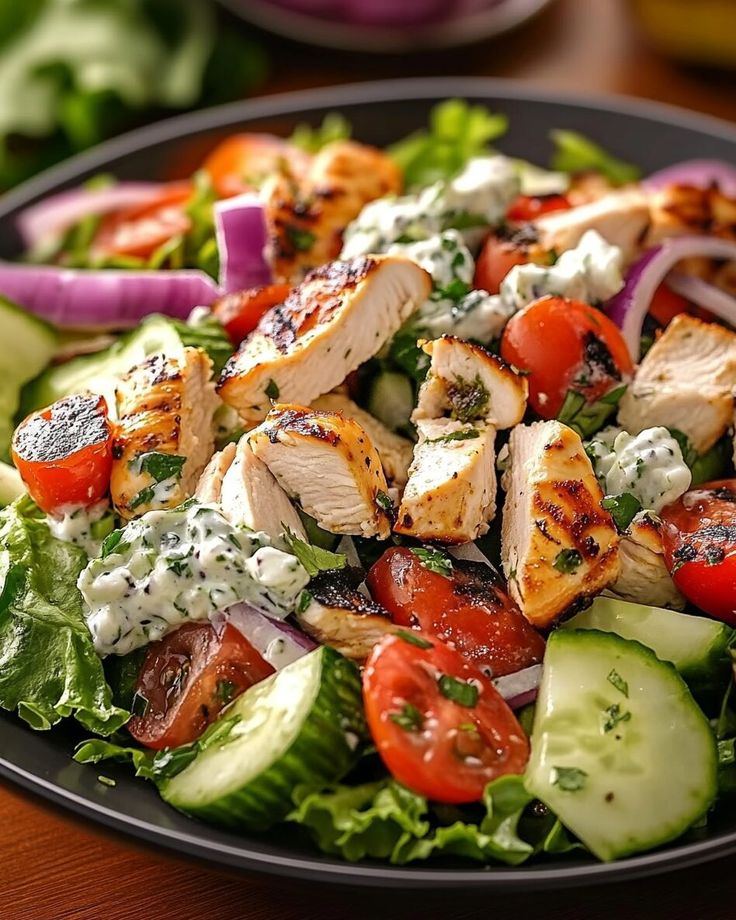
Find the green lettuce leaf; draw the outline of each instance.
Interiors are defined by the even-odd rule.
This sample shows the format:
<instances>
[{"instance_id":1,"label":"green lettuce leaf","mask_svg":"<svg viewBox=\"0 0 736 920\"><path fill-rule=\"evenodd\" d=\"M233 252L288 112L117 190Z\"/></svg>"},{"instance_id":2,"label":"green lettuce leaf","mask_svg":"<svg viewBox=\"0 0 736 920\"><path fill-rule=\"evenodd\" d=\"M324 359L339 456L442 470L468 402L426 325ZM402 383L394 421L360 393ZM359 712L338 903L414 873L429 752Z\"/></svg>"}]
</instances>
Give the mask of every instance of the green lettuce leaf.
<instances>
[{"instance_id":1,"label":"green lettuce leaf","mask_svg":"<svg viewBox=\"0 0 736 920\"><path fill-rule=\"evenodd\" d=\"M116 730L127 721L129 713L113 705L110 689L105 680L102 663L94 650L91 636L84 620L83 601L75 583L88 558L82 549L53 538L42 514L28 497L22 497L0 512L0 707L14 711L34 729L47 729L71 714L89 730L106 735Z\"/></svg>"},{"instance_id":2,"label":"green lettuce leaf","mask_svg":"<svg viewBox=\"0 0 736 920\"><path fill-rule=\"evenodd\" d=\"M338 140L348 139L351 135L351 125L340 112L329 112L325 116L320 126L314 127L306 123L301 123L297 125L289 139L290 143L309 153L315 154L328 144Z\"/></svg>"},{"instance_id":3,"label":"green lettuce leaf","mask_svg":"<svg viewBox=\"0 0 736 920\"><path fill-rule=\"evenodd\" d=\"M642 171L636 166L616 158L594 142L577 132L566 130L554 130L549 134L555 146L555 152L550 163L554 170L573 174L589 171L599 172L614 185L621 185L638 180Z\"/></svg>"},{"instance_id":4,"label":"green lettuce leaf","mask_svg":"<svg viewBox=\"0 0 736 920\"><path fill-rule=\"evenodd\" d=\"M390 779L358 786L335 786L319 792L302 787L295 790L295 808L287 819L305 827L323 851L354 861L367 857L387 858L396 865L424 859L436 854L454 855L482 862L493 860L513 865L522 863L542 847L550 831L546 826L539 844L522 838L518 831L520 819L532 801L519 776L505 776L488 785L483 798L484 814L476 824L456 817L462 813L450 809L451 822L447 822L448 814L430 810L427 800ZM439 816L446 819L438 824Z\"/></svg>"},{"instance_id":5,"label":"green lettuce leaf","mask_svg":"<svg viewBox=\"0 0 736 920\"><path fill-rule=\"evenodd\" d=\"M490 112L486 107L479 105L471 106L463 99L449 99L435 106L431 111L429 130L417 131L390 147L387 151L404 173L405 186L409 189L425 186L439 180L449 179L458 174L470 159L489 152L489 144L507 131L508 120L505 115Z\"/></svg>"}]
</instances>

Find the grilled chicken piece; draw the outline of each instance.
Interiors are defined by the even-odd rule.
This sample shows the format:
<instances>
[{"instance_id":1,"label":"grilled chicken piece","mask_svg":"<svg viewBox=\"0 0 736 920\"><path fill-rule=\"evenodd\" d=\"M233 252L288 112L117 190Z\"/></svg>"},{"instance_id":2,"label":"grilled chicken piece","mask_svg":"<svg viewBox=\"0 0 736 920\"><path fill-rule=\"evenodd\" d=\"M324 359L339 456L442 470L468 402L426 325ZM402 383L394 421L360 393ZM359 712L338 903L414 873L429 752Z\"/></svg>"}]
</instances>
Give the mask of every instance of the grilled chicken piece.
<instances>
[{"instance_id":1,"label":"grilled chicken piece","mask_svg":"<svg viewBox=\"0 0 736 920\"><path fill-rule=\"evenodd\" d=\"M306 536L299 515L286 494L264 463L256 457L245 435L238 443L233 462L225 474L222 483L220 502L223 514L233 525L246 527L254 531L267 533L277 543L287 528L299 538L305 540Z\"/></svg>"},{"instance_id":2,"label":"grilled chicken piece","mask_svg":"<svg viewBox=\"0 0 736 920\"><path fill-rule=\"evenodd\" d=\"M480 423L475 426L447 419L417 421L419 438L394 530L424 541L439 541L447 543L466 543L485 533L495 513L496 486L494 440L496 431L492 426Z\"/></svg>"},{"instance_id":3,"label":"grilled chicken piece","mask_svg":"<svg viewBox=\"0 0 736 920\"><path fill-rule=\"evenodd\" d=\"M561 253L577 246L586 230L595 230L609 243L622 249L626 261L630 261L636 254L648 229L650 217L648 197L636 187L613 192L589 203L564 211L550 213L539 218L535 223L539 243L544 250Z\"/></svg>"},{"instance_id":4,"label":"grilled chicken piece","mask_svg":"<svg viewBox=\"0 0 736 920\"><path fill-rule=\"evenodd\" d=\"M274 273L278 280L298 282L309 269L335 259L340 253L343 233L348 224L355 219L366 204L375 199L400 192L402 187L401 171L386 154L375 148L347 140L329 143L313 158L303 178L283 173L276 174L264 184L260 194L265 201Z\"/></svg>"},{"instance_id":5,"label":"grilled chicken piece","mask_svg":"<svg viewBox=\"0 0 736 920\"><path fill-rule=\"evenodd\" d=\"M619 424L633 434L655 425L683 431L699 454L707 450L729 429L733 419L733 391L736 386L736 334L717 324L706 323L687 314L680 314L674 318L644 358L620 403L618 415Z\"/></svg>"},{"instance_id":6,"label":"grilled chicken piece","mask_svg":"<svg viewBox=\"0 0 736 920\"><path fill-rule=\"evenodd\" d=\"M490 353L482 347L449 335L445 335L437 339L424 343L422 349L432 357L428 375L419 392L418 404L412 415L412 420L437 419L447 414L464 422L482 420L497 429L513 427L521 421L525 413L528 393L528 382L499 357Z\"/></svg>"},{"instance_id":7,"label":"grilled chicken piece","mask_svg":"<svg viewBox=\"0 0 736 920\"><path fill-rule=\"evenodd\" d=\"M186 348L182 359L156 354L131 369L122 379L116 391L118 423L113 448L111 495L116 510L125 520L137 517L150 510L172 508L193 494L201 473L212 455L214 446L213 415L218 403L211 377L212 362L202 349Z\"/></svg>"},{"instance_id":8,"label":"grilled chicken piece","mask_svg":"<svg viewBox=\"0 0 736 920\"><path fill-rule=\"evenodd\" d=\"M236 409L247 423L262 421L270 407L270 398L308 403L341 383L349 373L375 354L394 334L406 318L429 296L432 281L426 272L408 259L392 256L374 256L343 262L334 262L314 271L290 294L285 303L267 312L225 367L218 388L221 398Z\"/></svg>"},{"instance_id":9,"label":"grilled chicken piece","mask_svg":"<svg viewBox=\"0 0 736 920\"><path fill-rule=\"evenodd\" d=\"M220 451L215 453L200 476L194 495L203 503L212 504L219 504L221 495L223 480L235 457L236 447L235 443L229 443Z\"/></svg>"},{"instance_id":10,"label":"grilled chicken piece","mask_svg":"<svg viewBox=\"0 0 736 920\"><path fill-rule=\"evenodd\" d=\"M275 405L261 425L246 436L256 456L265 463L280 485L321 527L332 533L387 538L390 532L390 523L386 511L388 503L387 484L379 456L366 431L355 421L336 413L290 405Z\"/></svg>"},{"instance_id":11,"label":"grilled chicken piece","mask_svg":"<svg viewBox=\"0 0 736 920\"><path fill-rule=\"evenodd\" d=\"M603 495L579 435L556 420L515 427L509 441L510 467L504 475L505 501L502 530L502 560L511 595L531 623L540 628L548 627L561 615L573 612L590 598L615 581L619 574L618 536L609 514L599 507Z\"/></svg>"},{"instance_id":12,"label":"grilled chicken piece","mask_svg":"<svg viewBox=\"0 0 736 920\"><path fill-rule=\"evenodd\" d=\"M388 484L400 490L404 488L408 477L408 469L412 461L413 443L407 439L394 433L368 412L352 401L346 394L333 392L320 397L312 402L312 408L333 412L339 412L347 418L352 418L367 432L378 452Z\"/></svg>"},{"instance_id":13,"label":"grilled chicken piece","mask_svg":"<svg viewBox=\"0 0 736 920\"><path fill-rule=\"evenodd\" d=\"M358 589L362 576L361 570L346 568L338 570L320 573L310 581L308 592L311 599L306 609L296 613L297 620L304 631L321 644L329 645L345 656L359 663L364 662L376 644L387 634L396 631L396 627L385 610L362 594Z\"/></svg>"},{"instance_id":14,"label":"grilled chicken piece","mask_svg":"<svg viewBox=\"0 0 736 920\"><path fill-rule=\"evenodd\" d=\"M621 570L619 577L606 592L627 601L661 607L684 609L685 599L675 585L664 562L660 522L645 512L640 512L633 520L626 535L622 537L619 547Z\"/></svg>"},{"instance_id":15,"label":"grilled chicken piece","mask_svg":"<svg viewBox=\"0 0 736 920\"><path fill-rule=\"evenodd\" d=\"M726 197L717 187L703 189L684 185L671 185L651 193L650 197L651 223L646 242L647 246L659 245L666 238L683 234L709 235L730 239L736 239L736 199Z\"/></svg>"}]
</instances>

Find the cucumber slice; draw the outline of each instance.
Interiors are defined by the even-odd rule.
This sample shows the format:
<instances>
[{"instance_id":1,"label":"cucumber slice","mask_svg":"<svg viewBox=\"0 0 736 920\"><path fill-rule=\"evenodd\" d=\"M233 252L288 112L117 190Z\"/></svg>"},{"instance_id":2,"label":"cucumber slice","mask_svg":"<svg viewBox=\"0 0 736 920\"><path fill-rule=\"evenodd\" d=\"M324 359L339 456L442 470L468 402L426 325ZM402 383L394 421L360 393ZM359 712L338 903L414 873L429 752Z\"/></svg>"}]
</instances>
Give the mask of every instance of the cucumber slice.
<instances>
[{"instance_id":1,"label":"cucumber slice","mask_svg":"<svg viewBox=\"0 0 736 920\"><path fill-rule=\"evenodd\" d=\"M390 371L380 371L371 383L366 407L370 413L390 429L397 430L407 425L414 407L414 391L411 381L403 374Z\"/></svg>"},{"instance_id":2,"label":"cucumber slice","mask_svg":"<svg viewBox=\"0 0 736 920\"><path fill-rule=\"evenodd\" d=\"M660 659L672 662L687 683L697 687L715 683L727 676L730 670L728 647L734 635L734 630L722 623L700 616L695 616L656 607L631 603L599 595L590 607L563 624L564 628L595 629L616 634L626 639L636 640L653 650Z\"/></svg>"},{"instance_id":3,"label":"cucumber slice","mask_svg":"<svg viewBox=\"0 0 736 920\"><path fill-rule=\"evenodd\" d=\"M184 812L225 826L265 829L284 818L291 808L294 786L304 783L317 786L339 780L355 763L366 735L359 674L355 665L327 646L312 651L238 697L201 739L203 749L184 770L158 787L164 800ZM206 736L221 729L223 719L238 719L230 731L208 745Z\"/></svg>"},{"instance_id":4,"label":"cucumber slice","mask_svg":"<svg viewBox=\"0 0 736 920\"><path fill-rule=\"evenodd\" d=\"M717 755L715 738L706 719L674 667L637 642L595 630L564 629L555 631L548 641L531 742L532 750L525 781L528 790L548 807L604 862L651 848L677 838L708 810L717 792Z\"/></svg>"},{"instance_id":5,"label":"cucumber slice","mask_svg":"<svg viewBox=\"0 0 736 920\"><path fill-rule=\"evenodd\" d=\"M15 467L0 461L0 508L10 504L17 498L25 492L25 486L20 476Z\"/></svg>"},{"instance_id":6,"label":"cucumber slice","mask_svg":"<svg viewBox=\"0 0 736 920\"><path fill-rule=\"evenodd\" d=\"M14 426L14 419L19 406L21 387L41 372L51 359L56 348L57 334L53 326L0 295L0 326L6 344L0 352L0 375L2 382L0 389L0 458L9 460L10 443Z\"/></svg>"}]
</instances>

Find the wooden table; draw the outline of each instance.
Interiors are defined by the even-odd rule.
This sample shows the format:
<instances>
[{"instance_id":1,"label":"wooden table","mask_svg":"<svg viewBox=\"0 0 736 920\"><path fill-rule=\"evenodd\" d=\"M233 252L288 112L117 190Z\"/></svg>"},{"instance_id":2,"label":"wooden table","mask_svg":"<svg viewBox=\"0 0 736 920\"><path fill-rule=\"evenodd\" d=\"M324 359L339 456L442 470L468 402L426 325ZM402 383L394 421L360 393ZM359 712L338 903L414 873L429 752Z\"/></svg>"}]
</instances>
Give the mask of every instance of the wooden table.
<instances>
[{"instance_id":1,"label":"wooden table","mask_svg":"<svg viewBox=\"0 0 736 920\"><path fill-rule=\"evenodd\" d=\"M500 898L386 893L359 894L338 889L327 890L290 881L236 876L135 847L90 825L81 824L10 788L0 788L0 920L259 920L365 920L379 916L384 920L407 917L437 920L490 917L500 908L511 919L542 916L547 920L613 918L714 918L734 918L732 875L735 861L723 861L658 879L644 880L622 886ZM668 102L736 120L736 96L732 77L681 69L654 54L637 32L623 0L561 0L514 36L458 52L385 59L318 51L267 38L275 68L265 92L386 77L447 74L498 75L525 79L547 87L581 91L626 93Z\"/></svg>"}]
</instances>

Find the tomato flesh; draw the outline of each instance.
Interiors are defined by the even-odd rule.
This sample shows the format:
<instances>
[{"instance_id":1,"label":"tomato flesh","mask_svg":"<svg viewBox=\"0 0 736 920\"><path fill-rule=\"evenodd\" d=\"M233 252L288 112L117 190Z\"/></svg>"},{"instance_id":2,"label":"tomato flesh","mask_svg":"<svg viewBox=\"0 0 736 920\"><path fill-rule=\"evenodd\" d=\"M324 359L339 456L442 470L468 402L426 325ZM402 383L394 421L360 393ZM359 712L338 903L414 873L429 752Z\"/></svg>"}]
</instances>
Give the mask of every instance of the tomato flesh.
<instances>
[{"instance_id":1,"label":"tomato flesh","mask_svg":"<svg viewBox=\"0 0 736 920\"><path fill-rule=\"evenodd\" d=\"M473 282L473 287L496 295L499 291L501 283L514 266L529 263L529 258L524 247L512 241L503 239L492 234L486 240L480 253L476 264Z\"/></svg>"},{"instance_id":2,"label":"tomato flesh","mask_svg":"<svg viewBox=\"0 0 736 920\"><path fill-rule=\"evenodd\" d=\"M133 716L127 724L128 731L139 743L156 750L178 746L196 740L227 704L244 691L274 672L273 668L234 626L227 624L216 626L208 623L186 623L149 647L136 686L136 699L142 703L145 712Z\"/></svg>"},{"instance_id":3,"label":"tomato flesh","mask_svg":"<svg viewBox=\"0 0 736 920\"><path fill-rule=\"evenodd\" d=\"M306 171L310 158L305 152L280 138L266 134L244 133L225 138L206 158L202 167L209 175L219 197L230 197L259 187L265 178L280 171L285 164L296 178Z\"/></svg>"},{"instance_id":4,"label":"tomato flesh","mask_svg":"<svg viewBox=\"0 0 736 920\"><path fill-rule=\"evenodd\" d=\"M545 214L570 209L572 204L564 194L550 194L538 196L519 195L508 208L506 217L509 221L521 223L531 221Z\"/></svg>"},{"instance_id":5,"label":"tomato flesh","mask_svg":"<svg viewBox=\"0 0 736 920\"><path fill-rule=\"evenodd\" d=\"M662 537L665 562L677 587L689 601L708 614L736 627L736 478L707 483L689 491L676 501L663 508L660 514L663 524Z\"/></svg>"},{"instance_id":6,"label":"tomato flesh","mask_svg":"<svg viewBox=\"0 0 736 920\"><path fill-rule=\"evenodd\" d=\"M496 677L515 672L540 662L544 656L545 643L541 636L524 617L507 593L498 573L482 564L454 561L451 577L429 570L415 553L405 547L395 547L386 551L370 570L366 581L372 597L387 610L396 624L410 628L418 627L426 634L434 636L453 646L470 661L490 676Z\"/></svg>"},{"instance_id":7,"label":"tomato flesh","mask_svg":"<svg viewBox=\"0 0 736 920\"><path fill-rule=\"evenodd\" d=\"M159 195L149 202L109 214L103 219L91 245L92 258L99 259L118 257L149 259L157 249L174 237L188 232L191 227L191 219L184 208L193 195L192 183L187 181L169 183L163 186Z\"/></svg>"},{"instance_id":8,"label":"tomato flesh","mask_svg":"<svg viewBox=\"0 0 736 920\"><path fill-rule=\"evenodd\" d=\"M587 404L593 402L633 374L633 365L628 349L620 331L611 320L598 310L584 303L555 296L547 296L533 302L511 317L504 330L500 350L505 361L528 373L529 403L543 419L557 418L569 389L584 395Z\"/></svg>"},{"instance_id":9,"label":"tomato flesh","mask_svg":"<svg viewBox=\"0 0 736 920\"><path fill-rule=\"evenodd\" d=\"M59 400L48 407L31 414L19 425L13 436L11 451L13 461L34 501L47 513L54 513L67 506L88 507L100 501L108 493L112 463L112 432L105 399L96 395L75 395Z\"/></svg>"},{"instance_id":10,"label":"tomato flesh","mask_svg":"<svg viewBox=\"0 0 736 920\"><path fill-rule=\"evenodd\" d=\"M511 710L487 677L457 652L437 640L431 640L418 633L411 633L411 641L399 635L387 635L372 651L363 673L363 690L367 722L379 754L390 772L399 782L434 801L457 804L480 800L486 784L502 775L523 773L529 754L528 740Z\"/></svg>"},{"instance_id":11,"label":"tomato flesh","mask_svg":"<svg viewBox=\"0 0 736 920\"><path fill-rule=\"evenodd\" d=\"M291 289L289 284L273 284L228 294L214 303L212 309L215 316L223 325L233 343L237 345L251 332L255 329L263 315L270 309L284 302Z\"/></svg>"}]
</instances>

